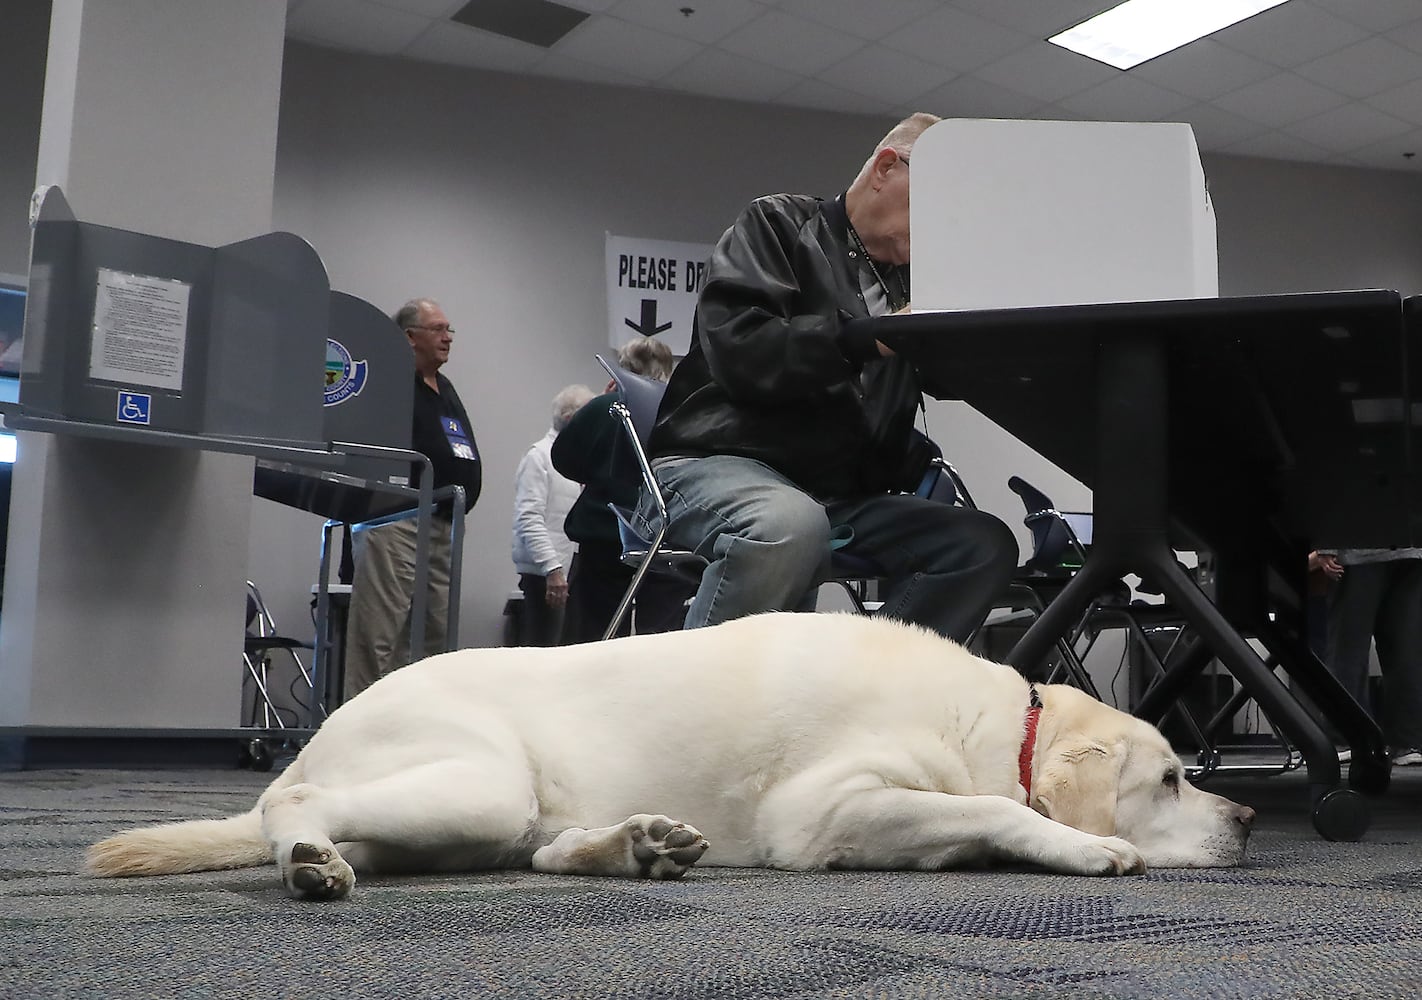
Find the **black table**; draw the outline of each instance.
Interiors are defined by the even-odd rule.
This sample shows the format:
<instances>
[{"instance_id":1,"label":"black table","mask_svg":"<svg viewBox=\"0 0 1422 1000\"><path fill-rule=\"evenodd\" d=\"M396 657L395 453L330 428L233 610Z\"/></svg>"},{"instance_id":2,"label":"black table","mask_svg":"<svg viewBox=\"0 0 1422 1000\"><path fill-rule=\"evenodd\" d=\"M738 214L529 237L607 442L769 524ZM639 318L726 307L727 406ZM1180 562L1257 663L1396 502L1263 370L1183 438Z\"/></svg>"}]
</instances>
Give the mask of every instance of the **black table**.
<instances>
[{"instance_id":1,"label":"black table","mask_svg":"<svg viewBox=\"0 0 1422 1000\"><path fill-rule=\"evenodd\" d=\"M1329 839L1357 839L1368 827L1366 803L1355 791L1340 787L1340 767L1331 741L1245 639L1260 640L1355 749L1349 782L1367 792L1386 787L1389 767L1378 728L1307 648L1301 623L1306 552L1321 545L1362 547L1412 544L1419 472L1412 461L1408 359L1402 298L1387 290L914 314L880 319L877 337L915 363L929 395L964 400L1094 490L1094 541L1085 565L1016 646L1008 660L1029 675L1106 584L1133 572L1157 585L1201 640L1134 709L1155 722L1198 670L1216 656L1305 757L1316 829ZM1213 602L1175 561L1175 548L1210 550L1217 560L1219 586Z\"/></svg>"}]
</instances>

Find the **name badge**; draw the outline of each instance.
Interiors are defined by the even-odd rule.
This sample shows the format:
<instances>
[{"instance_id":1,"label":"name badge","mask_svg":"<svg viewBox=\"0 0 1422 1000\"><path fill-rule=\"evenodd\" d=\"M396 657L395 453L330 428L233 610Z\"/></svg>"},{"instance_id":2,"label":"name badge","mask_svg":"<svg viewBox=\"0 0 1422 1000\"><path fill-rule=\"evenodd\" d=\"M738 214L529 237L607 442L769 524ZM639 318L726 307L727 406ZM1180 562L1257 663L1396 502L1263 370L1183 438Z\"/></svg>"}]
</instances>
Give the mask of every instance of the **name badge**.
<instances>
[{"instance_id":1,"label":"name badge","mask_svg":"<svg viewBox=\"0 0 1422 1000\"><path fill-rule=\"evenodd\" d=\"M479 460L472 441L463 428L461 423L458 419L450 417L442 417L442 422L444 431L453 453L456 458L474 461Z\"/></svg>"}]
</instances>

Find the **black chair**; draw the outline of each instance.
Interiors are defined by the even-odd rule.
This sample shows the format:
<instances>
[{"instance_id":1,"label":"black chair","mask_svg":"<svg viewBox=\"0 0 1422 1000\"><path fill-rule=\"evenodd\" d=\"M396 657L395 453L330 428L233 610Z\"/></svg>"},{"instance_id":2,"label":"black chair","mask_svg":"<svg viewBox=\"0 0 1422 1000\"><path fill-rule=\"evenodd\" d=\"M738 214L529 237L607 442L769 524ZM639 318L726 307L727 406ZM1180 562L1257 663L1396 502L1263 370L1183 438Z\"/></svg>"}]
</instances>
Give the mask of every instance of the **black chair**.
<instances>
[{"instance_id":1,"label":"black chair","mask_svg":"<svg viewBox=\"0 0 1422 1000\"><path fill-rule=\"evenodd\" d=\"M313 679L297 650L314 650L314 643L281 634L256 585L246 581L246 630L243 655L244 667L258 694L247 723L255 726L259 709L263 728L282 730L289 728L282 713L294 710L276 704L271 695L269 686L273 651L281 651L289 657L300 679L304 682L311 702L308 710L312 715L312 727L326 714L325 707L317 695Z\"/></svg>"},{"instance_id":2,"label":"black chair","mask_svg":"<svg viewBox=\"0 0 1422 1000\"><path fill-rule=\"evenodd\" d=\"M695 584L709 562L695 551L668 548L664 544L668 521L666 502L644 450L667 384L624 370L597 354L596 359L614 381L620 399L609 408L612 416L621 423L639 470L645 490L656 506L656 530L648 537L635 525L633 512L614 504L608 504L617 520L622 547L621 561L635 571L632 578L602 638L613 638L625 620L648 572L677 577ZM872 581L884 575L882 569L868 559L837 550L831 556L832 579L827 582L841 587L858 613L869 614L878 607L867 595Z\"/></svg>"},{"instance_id":3,"label":"black chair","mask_svg":"<svg viewBox=\"0 0 1422 1000\"><path fill-rule=\"evenodd\" d=\"M1123 629L1149 675L1141 678L1143 690L1166 675L1168 666L1178 659L1198 653L1197 640L1184 617L1167 604L1153 604L1131 599L1131 589L1123 579L1096 596L1067 638L1072 660L1077 666L1087 657L1097 640L1106 630ZM1048 496L1016 475L1007 484L1022 499L1026 513L1024 521L1033 534L1034 551L1021 567L1025 575L1018 577L1038 589L1039 614L1084 563L1090 543L1090 515L1059 511ZM1249 698L1242 686L1220 704L1202 726L1186 704L1176 700L1170 709L1182 727L1184 735L1198 750L1199 771L1259 769L1222 767L1217 738ZM1285 746L1285 760L1278 770L1292 770L1302 762L1292 748ZM1159 593L1145 580L1138 589L1146 593ZM1086 646L1077 648L1084 637ZM1075 664L1068 669L1075 676Z\"/></svg>"}]
</instances>

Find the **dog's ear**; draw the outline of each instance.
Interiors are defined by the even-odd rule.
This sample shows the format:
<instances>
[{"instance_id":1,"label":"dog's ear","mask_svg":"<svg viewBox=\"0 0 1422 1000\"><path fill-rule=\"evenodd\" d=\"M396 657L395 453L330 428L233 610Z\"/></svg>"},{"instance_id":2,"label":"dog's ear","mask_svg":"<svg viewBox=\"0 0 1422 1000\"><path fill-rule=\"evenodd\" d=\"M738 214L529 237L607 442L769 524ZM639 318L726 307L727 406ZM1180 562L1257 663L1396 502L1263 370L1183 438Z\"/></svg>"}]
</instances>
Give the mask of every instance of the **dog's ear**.
<instances>
[{"instance_id":1,"label":"dog's ear","mask_svg":"<svg viewBox=\"0 0 1422 1000\"><path fill-rule=\"evenodd\" d=\"M1124 757L1120 747L1082 738L1065 741L1060 747L1054 746L1034 785L1031 806L1051 819L1085 832L1101 836L1114 835L1118 788Z\"/></svg>"}]
</instances>

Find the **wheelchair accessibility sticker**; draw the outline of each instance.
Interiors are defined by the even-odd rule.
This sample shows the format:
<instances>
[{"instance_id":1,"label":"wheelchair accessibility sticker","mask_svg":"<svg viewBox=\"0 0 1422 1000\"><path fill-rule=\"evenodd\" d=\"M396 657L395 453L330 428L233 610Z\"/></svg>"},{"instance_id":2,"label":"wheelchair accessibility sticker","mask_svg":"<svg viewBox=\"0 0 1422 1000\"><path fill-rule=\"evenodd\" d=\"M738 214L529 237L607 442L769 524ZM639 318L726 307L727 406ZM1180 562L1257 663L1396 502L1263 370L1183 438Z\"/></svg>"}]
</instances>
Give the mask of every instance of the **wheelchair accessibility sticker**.
<instances>
[{"instance_id":1,"label":"wheelchair accessibility sticker","mask_svg":"<svg viewBox=\"0 0 1422 1000\"><path fill-rule=\"evenodd\" d=\"M353 360L351 353L344 345L334 339L328 339L325 365L324 406L331 406L339 404L361 392L366 382L369 364L364 360Z\"/></svg>"},{"instance_id":2,"label":"wheelchair accessibility sticker","mask_svg":"<svg viewBox=\"0 0 1422 1000\"><path fill-rule=\"evenodd\" d=\"M147 425L150 423L151 395L127 391L119 391L117 397L117 420L122 423Z\"/></svg>"}]
</instances>

